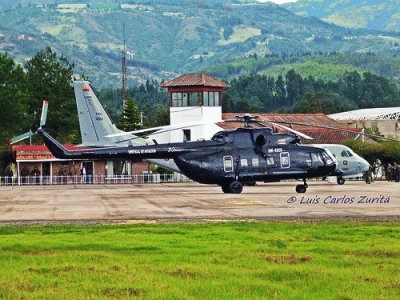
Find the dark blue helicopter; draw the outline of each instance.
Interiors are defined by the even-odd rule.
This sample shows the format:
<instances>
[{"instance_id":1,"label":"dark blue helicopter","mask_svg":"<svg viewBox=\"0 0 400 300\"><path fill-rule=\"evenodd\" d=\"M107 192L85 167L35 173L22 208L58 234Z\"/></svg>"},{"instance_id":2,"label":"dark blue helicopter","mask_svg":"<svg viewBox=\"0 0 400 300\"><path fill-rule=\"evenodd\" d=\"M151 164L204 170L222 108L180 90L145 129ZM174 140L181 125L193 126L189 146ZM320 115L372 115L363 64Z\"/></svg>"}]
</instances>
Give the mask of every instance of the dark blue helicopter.
<instances>
[{"instance_id":1,"label":"dark blue helicopter","mask_svg":"<svg viewBox=\"0 0 400 300\"><path fill-rule=\"evenodd\" d=\"M305 193L308 187L306 180L310 178L325 177L336 173L337 161L329 151L321 148L301 145L299 136L295 134L278 133L269 127L252 128L250 123L259 123L258 119L249 115L241 116L234 120L227 120L234 122L243 122L245 127L230 131L222 131L215 134L211 140L178 143L160 144L141 146L107 147L69 151L55 139L43 130L46 120L48 102L44 102L40 126L35 132L31 131L9 141L14 143L30 136L37 134L42 137L47 147L54 156L61 159L109 159L119 159L137 161L144 159L173 159L183 175L195 181L205 184L220 184L224 193L242 193L243 184L259 182L275 182L286 179L301 179L305 183L296 186L296 192Z\"/></svg>"},{"instance_id":2,"label":"dark blue helicopter","mask_svg":"<svg viewBox=\"0 0 400 300\"><path fill-rule=\"evenodd\" d=\"M234 120L227 120L234 122L243 122L245 127L230 131L222 131L215 134L212 140L139 146L107 147L70 151L42 129L45 124L47 110L47 101L43 107L42 116L39 128L35 133L31 131L11 140L13 143L35 134L41 136L51 153L56 157L62 159L119 159L137 161L144 159L173 159L182 173L189 178L202 184L220 184L224 193L242 193L243 184L259 182L275 182L286 179L301 179L305 183L296 186L296 192L305 193L308 186L306 182L307 178L325 177L336 173L337 161L326 149L301 145L299 135L291 133L287 134L274 132L272 128L265 127L259 128L251 128L251 123L259 123L258 119L249 115L241 116Z\"/></svg>"}]
</instances>

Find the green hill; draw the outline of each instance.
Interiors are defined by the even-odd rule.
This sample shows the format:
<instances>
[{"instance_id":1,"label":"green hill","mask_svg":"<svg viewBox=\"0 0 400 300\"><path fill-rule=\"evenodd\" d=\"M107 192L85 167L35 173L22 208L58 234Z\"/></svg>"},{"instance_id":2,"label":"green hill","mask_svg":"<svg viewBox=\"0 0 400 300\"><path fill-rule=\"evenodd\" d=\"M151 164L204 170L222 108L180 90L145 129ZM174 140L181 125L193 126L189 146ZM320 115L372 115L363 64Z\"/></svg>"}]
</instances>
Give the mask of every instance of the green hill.
<instances>
[{"instance_id":1,"label":"green hill","mask_svg":"<svg viewBox=\"0 0 400 300\"><path fill-rule=\"evenodd\" d=\"M186 0L160 1L65 1L44 0L34 3L21 0L10 2L8 7L0 7L0 51L9 52L18 62L23 62L39 50L49 45L55 50L66 55L69 60L75 63L77 72L85 73L97 86L110 86L119 83L121 54L123 35L122 30L124 22L126 26L127 49L134 55L128 57L128 70L129 80L167 79L181 73L195 71L228 61L241 59L256 54L259 58L272 53L287 55L308 52L340 52L353 53L360 52L395 53L400 52L400 38L393 34L376 34L367 30L349 29L326 23L314 18L306 18L295 14L277 5L266 3L231 1L190 1Z\"/></svg>"},{"instance_id":2,"label":"green hill","mask_svg":"<svg viewBox=\"0 0 400 300\"><path fill-rule=\"evenodd\" d=\"M262 58L249 57L244 59L239 59L209 67L202 70L220 78L230 79L251 74L255 74L266 75L276 77L279 75L285 74L292 69L297 73L305 77L312 76L318 79L336 81L346 72L356 71L360 73L369 72L397 81L400 77L400 57L394 55L390 55L366 53L367 54L357 53L348 54L340 53L316 54L304 53L306 54L285 57L279 56L269 56Z\"/></svg>"},{"instance_id":3,"label":"green hill","mask_svg":"<svg viewBox=\"0 0 400 300\"><path fill-rule=\"evenodd\" d=\"M357 28L364 28L389 31L400 31L400 0L370 0L366 1L352 0L298 0L298 2L286 4L285 7L302 16L315 16L327 22L336 24L342 26Z\"/></svg>"}]
</instances>

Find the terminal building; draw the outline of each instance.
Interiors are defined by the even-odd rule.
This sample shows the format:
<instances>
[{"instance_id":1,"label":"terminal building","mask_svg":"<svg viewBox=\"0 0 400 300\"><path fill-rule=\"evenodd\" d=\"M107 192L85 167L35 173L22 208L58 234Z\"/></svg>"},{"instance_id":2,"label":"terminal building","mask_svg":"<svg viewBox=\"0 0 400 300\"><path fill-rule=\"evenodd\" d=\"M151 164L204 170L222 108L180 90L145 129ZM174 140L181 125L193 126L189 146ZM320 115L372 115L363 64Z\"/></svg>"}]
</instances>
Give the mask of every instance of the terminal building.
<instances>
[{"instance_id":1,"label":"terminal building","mask_svg":"<svg viewBox=\"0 0 400 300\"><path fill-rule=\"evenodd\" d=\"M345 112L329 115L329 117L339 122L347 127L356 128L361 128L368 129L372 133L381 135L382 137L389 138L400 139L400 107L390 107L388 108L381 108L363 109Z\"/></svg>"}]
</instances>

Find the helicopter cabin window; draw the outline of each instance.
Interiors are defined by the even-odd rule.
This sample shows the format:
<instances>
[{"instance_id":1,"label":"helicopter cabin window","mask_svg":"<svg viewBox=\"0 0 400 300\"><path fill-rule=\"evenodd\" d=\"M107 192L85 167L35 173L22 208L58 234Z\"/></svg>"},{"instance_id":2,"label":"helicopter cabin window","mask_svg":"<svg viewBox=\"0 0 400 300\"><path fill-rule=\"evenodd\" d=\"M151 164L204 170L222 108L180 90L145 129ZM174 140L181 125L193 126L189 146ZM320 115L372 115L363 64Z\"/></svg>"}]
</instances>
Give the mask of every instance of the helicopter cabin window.
<instances>
[{"instance_id":1,"label":"helicopter cabin window","mask_svg":"<svg viewBox=\"0 0 400 300\"><path fill-rule=\"evenodd\" d=\"M282 152L280 155L281 164L281 168L290 168L290 156L288 152Z\"/></svg>"},{"instance_id":2,"label":"helicopter cabin window","mask_svg":"<svg viewBox=\"0 0 400 300\"><path fill-rule=\"evenodd\" d=\"M247 159L241 159L241 167L248 167L248 163Z\"/></svg>"},{"instance_id":3,"label":"helicopter cabin window","mask_svg":"<svg viewBox=\"0 0 400 300\"><path fill-rule=\"evenodd\" d=\"M269 166L273 166L275 162L274 163L274 158L272 157L267 157L267 165Z\"/></svg>"},{"instance_id":4,"label":"helicopter cabin window","mask_svg":"<svg viewBox=\"0 0 400 300\"><path fill-rule=\"evenodd\" d=\"M254 167L258 167L259 165L259 159L257 158L252 158L252 166Z\"/></svg>"},{"instance_id":5,"label":"helicopter cabin window","mask_svg":"<svg viewBox=\"0 0 400 300\"><path fill-rule=\"evenodd\" d=\"M225 156L223 157L224 171L227 172L233 172L233 157L231 156Z\"/></svg>"}]
</instances>

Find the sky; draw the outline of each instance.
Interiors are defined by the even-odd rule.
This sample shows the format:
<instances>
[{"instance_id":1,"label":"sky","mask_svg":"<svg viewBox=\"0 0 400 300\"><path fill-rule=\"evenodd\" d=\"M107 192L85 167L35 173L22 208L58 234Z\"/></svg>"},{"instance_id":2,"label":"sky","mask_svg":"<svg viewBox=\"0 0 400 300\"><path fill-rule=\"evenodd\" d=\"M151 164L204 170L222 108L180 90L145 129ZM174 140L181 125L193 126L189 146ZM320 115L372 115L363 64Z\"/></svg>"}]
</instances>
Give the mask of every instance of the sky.
<instances>
[{"instance_id":1,"label":"sky","mask_svg":"<svg viewBox=\"0 0 400 300\"><path fill-rule=\"evenodd\" d=\"M260 2L273 2L279 4L287 3L291 2L295 2L298 0L257 0Z\"/></svg>"}]
</instances>

